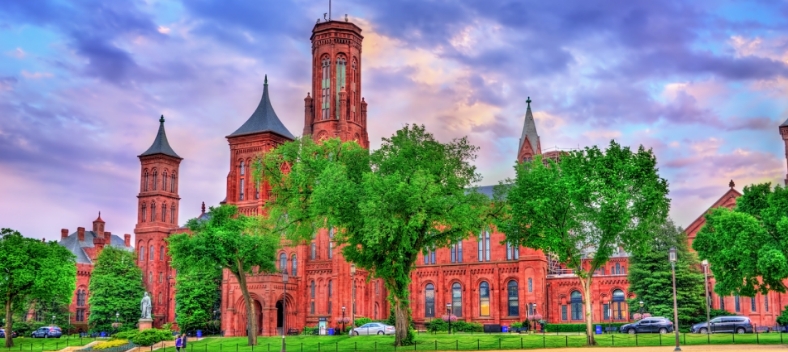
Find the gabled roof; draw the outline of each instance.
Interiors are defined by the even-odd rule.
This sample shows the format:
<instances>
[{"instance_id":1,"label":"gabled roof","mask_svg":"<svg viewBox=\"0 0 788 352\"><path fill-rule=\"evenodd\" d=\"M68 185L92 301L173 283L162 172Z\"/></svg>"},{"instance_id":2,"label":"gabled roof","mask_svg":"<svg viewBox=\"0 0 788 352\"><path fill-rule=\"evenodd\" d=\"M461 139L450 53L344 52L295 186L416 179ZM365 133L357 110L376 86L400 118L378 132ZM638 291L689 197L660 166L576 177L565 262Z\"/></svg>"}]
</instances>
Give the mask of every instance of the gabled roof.
<instances>
[{"instance_id":1,"label":"gabled roof","mask_svg":"<svg viewBox=\"0 0 788 352\"><path fill-rule=\"evenodd\" d=\"M231 137L256 133L263 132L272 132L278 134L291 140L295 138L283 124L278 117L275 112L270 101L268 90L267 75L264 82L264 89L262 97L256 109L244 124L234 132L226 137Z\"/></svg>"},{"instance_id":2,"label":"gabled roof","mask_svg":"<svg viewBox=\"0 0 788 352\"><path fill-rule=\"evenodd\" d=\"M164 119L163 114L159 121L160 125L155 139L150 147L143 153L138 156L144 156L158 154L163 154L177 158L182 160L182 158L178 156L170 146L167 139L164 127Z\"/></svg>"},{"instance_id":3,"label":"gabled roof","mask_svg":"<svg viewBox=\"0 0 788 352\"><path fill-rule=\"evenodd\" d=\"M59 244L67 249L76 256L76 263L83 264L94 264L83 248L94 248L93 239L98 236L95 232L86 230L85 233L85 241L79 241L77 232L74 232L68 236L60 240ZM126 247L124 239L116 235L111 235L110 242L105 245L129 251L133 251L133 247Z\"/></svg>"},{"instance_id":4,"label":"gabled roof","mask_svg":"<svg viewBox=\"0 0 788 352\"><path fill-rule=\"evenodd\" d=\"M728 191L727 191L716 201L708 208L686 228L684 232L689 236L692 237L696 234L705 223L705 215L712 209L724 206L732 207L731 202L732 198L734 200L742 195L739 191L735 189L732 180L731 185ZM735 202L732 204L735 205Z\"/></svg>"},{"instance_id":5,"label":"gabled roof","mask_svg":"<svg viewBox=\"0 0 788 352\"><path fill-rule=\"evenodd\" d=\"M527 102L527 109L523 128L519 144L518 155L520 150L522 150L524 144L527 139L530 143L533 152L535 153L539 152L537 148L539 139L536 128L535 121L533 117L530 105L531 101L529 96L526 102Z\"/></svg>"}]
</instances>

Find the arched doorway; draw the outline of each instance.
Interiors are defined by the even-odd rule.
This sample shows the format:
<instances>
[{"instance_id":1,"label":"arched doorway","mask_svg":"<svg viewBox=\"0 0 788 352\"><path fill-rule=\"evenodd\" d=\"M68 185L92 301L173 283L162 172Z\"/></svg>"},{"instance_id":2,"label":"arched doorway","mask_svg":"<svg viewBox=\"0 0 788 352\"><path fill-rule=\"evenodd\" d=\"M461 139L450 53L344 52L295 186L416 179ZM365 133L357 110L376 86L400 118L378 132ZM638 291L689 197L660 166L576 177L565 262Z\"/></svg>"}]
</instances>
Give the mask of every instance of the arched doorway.
<instances>
[{"instance_id":1,"label":"arched doorway","mask_svg":"<svg viewBox=\"0 0 788 352\"><path fill-rule=\"evenodd\" d=\"M277 317L276 321L277 333L279 335L283 334L284 322L284 310L283 301L281 301L283 300L277 301L276 305Z\"/></svg>"}]
</instances>

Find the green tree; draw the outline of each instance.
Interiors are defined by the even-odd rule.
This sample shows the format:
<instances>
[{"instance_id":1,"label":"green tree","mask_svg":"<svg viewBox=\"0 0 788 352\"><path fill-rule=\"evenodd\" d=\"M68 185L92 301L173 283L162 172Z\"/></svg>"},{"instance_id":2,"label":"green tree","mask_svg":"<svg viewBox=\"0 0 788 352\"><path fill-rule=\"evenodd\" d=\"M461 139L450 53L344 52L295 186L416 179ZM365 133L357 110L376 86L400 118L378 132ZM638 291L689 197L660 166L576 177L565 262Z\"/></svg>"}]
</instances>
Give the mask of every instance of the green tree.
<instances>
[{"instance_id":1,"label":"green tree","mask_svg":"<svg viewBox=\"0 0 788 352\"><path fill-rule=\"evenodd\" d=\"M786 288L783 282L788 276L788 189L779 185L772 189L769 183L745 186L743 195L737 199L736 209L719 208L713 209L705 216L706 223L696 236L693 246L700 258L708 260L715 276L716 282L714 290L721 295L739 295L753 297L759 292L765 294L770 291L785 292Z\"/></svg>"},{"instance_id":2,"label":"green tree","mask_svg":"<svg viewBox=\"0 0 788 352\"><path fill-rule=\"evenodd\" d=\"M223 205L210 208L210 215L207 220L193 219L189 220L186 226L193 234L177 234L169 237L169 249L174 267L193 272L207 270L204 268L221 268L229 270L237 280L245 301L247 313L248 344L257 345L257 329L253 303L247 284L247 276L252 274L253 267L260 272L274 272L276 269L274 264L276 252L280 246L280 235L271 232L260 219L239 214L236 205Z\"/></svg>"},{"instance_id":3,"label":"green tree","mask_svg":"<svg viewBox=\"0 0 788 352\"><path fill-rule=\"evenodd\" d=\"M143 275L141 270L136 264L136 256L134 252L106 245L98 256L93 269L89 285L90 294L88 301L90 306L89 325L96 331L104 331L109 333L116 329L111 325L117 321L122 324L121 329L134 328L140 317L140 302L145 291L143 284Z\"/></svg>"},{"instance_id":4,"label":"green tree","mask_svg":"<svg viewBox=\"0 0 788 352\"><path fill-rule=\"evenodd\" d=\"M384 138L380 149L370 153L354 142L340 142L337 138L315 143L309 137L282 145L255 163L255 176L263 175L272 188L271 216L291 239L308 241L316 229L330 224L337 229L334 240L341 244L344 257L383 281L395 312L395 345L411 344L409 298L410 276L419 253L428 248L446 247L481 230L485 223L485 212L491 202L485 196L467 189L480 178L471 162L475 159L478 148L469 144L465 138L441 144L422 126L405 126L389 138Z\"/></svg>"},{"instance_id":5,"label":"green tree","mask_svg":"<svg viewBox=\"0 0 788 352\"><path fill-rule=\"evenodd\" d=\"M642 251L655 229L666 219L669 206L667 182L658 176L655 155L641 146L636 153L612 141L605 153L596 146L563 154L559 163L549 160L545 163L541 157L516 165L516 176L506 195L506 209L510 213L497 222L509 241L528 247L542 249L572 269L580 282L585 304L585 316L588 344L593 345L591 288L594 272L607 263L611 255L621 247L630 252Z\"/></svg>"},{"instance_id":6,"label":"green tree","mask_svg":"<svg viewBox=\"0 0 788 352\"><path fill-rule=\"evenodd\" d=\"M668 259L670 247L676 247L677 251L676 276L677 298L679 326L684 327L706 320L706 309L704 305L704 275L699 269L700 265L695 254L689 251L686 234L669 219L658 229L653 233L653 237L648 242L648 250L631 254L628 278L630 283L629 291L635 293L637 297L631 300L629 305L633 313L639 311L639 301L644 302L644 310L654 316L673 317L673 305L672 272L670 263Z\"/></svg>"},{"instance_id":7,"label":"green tree","mask_svg":"<svg viewBox=\"0 0 788 352\"><path fill-rule=\"evenodd\" d=\"M0 231L0 270L4 275L0 278L0 297L4 297L5 311L5 331L12 331L14 311L21 305L25 305L33 300L48 301L61 301L70 302L76 285L76 271L75 256L65 248L54 242L43 242L39 240L24 237L17 231L3 227ZM13 347L13 341L10 334L5 335L5 347Z\"/></svg>"},{"instance_id":8,"label":"green tree","mask_svg":"<svg viewBox=\"0 0 788 352\"><path fill-rule=\"evenodd\" d=\"M213 329L214 320L216 316L213 311L218 309L221 296L220 287L222 270L215 267L191 268L177 268L176 287L175 299L177 303L176 308L177 322L182 331L194 331L200 329Z\"/></svg>"}]
</instances>

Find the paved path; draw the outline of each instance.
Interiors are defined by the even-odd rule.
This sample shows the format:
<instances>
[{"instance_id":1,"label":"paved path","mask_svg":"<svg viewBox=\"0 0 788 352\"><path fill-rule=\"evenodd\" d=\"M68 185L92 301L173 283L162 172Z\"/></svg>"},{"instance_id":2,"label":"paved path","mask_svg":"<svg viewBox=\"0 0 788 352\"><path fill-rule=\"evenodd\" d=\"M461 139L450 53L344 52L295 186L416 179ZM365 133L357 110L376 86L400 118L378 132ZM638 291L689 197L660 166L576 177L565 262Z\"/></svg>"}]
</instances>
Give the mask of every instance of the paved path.
<instances>
[{"instance_id":1,"label":"paved path","mask_svg":"<svg viewBox=\"0 0 788 352\"><path fill-rule=\"evenodd\" d=\"M709 352L726 351L730 352L737 351L788 351L788 345L698 345L693 345L689 346L681 346L682 352ZM524 350L525 351L565 352L583 352L587 351L600 352L672 352L675 346L657 346L655 347L586 347L564 348L550 349ZM512 352L512 350L506 351L486 351L489 352Z\"/></svg>"}]
</instances>

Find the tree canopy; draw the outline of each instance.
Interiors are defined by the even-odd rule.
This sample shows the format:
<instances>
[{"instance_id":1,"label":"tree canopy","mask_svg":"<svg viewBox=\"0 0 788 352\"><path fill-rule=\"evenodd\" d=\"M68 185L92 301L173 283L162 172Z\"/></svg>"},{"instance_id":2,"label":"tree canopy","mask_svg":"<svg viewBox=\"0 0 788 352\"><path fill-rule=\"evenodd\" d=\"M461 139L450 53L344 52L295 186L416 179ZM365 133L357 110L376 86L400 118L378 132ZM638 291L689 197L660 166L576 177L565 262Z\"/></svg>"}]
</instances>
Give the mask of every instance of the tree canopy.
<instances>
[{"instance_id":1,"label":"tree canopy","mask_svg":"<svg viewBox=\"0 0 788 352\"><path fill-rule=\"evenodd\" d=\"M466 138L456 139L446 143L439 142L423 126L407 125L389 138L384 138L380 149L370 153L356 143L330 139L315 143L309 137L284 144L255 162L255 175L270 184L273 201L268 205L272 220L278 220L279 226L293 241L309 241L316 230L329 224L337 229L334 240L341 244L345 258L384 282L397 317L395 345L411 343L408 328L410 321L409 298L410 276L419 253L427 249L443 247L477 233L488 223L486 217L490 201L470 187L481 179L472 163L479 148L469 144Z\"/></svg>"},{"instance_id":2,"label":"tree canopy","mask_svg":"<svg viewBox=\"0 0 788 352\"><path fill-rule=\"evenodd\" d=\"M788 276L788 198L788 189L778 185L772 189L769 183L745 186L742 196L737 199L735 209L719 208L712 209L705 217L706 223L696 236L693 246L701 259L707 259L714 273L716 282L714 290L721 295L739 295L752 297L759 293L765 294L770 291L785 292L786 288L783 282Z\"/></svg>"},{"instance_id":3,"label":"tree canopy","mask_svg":"<svg viewBox=\"0 0 788 352\"><path fill-rule=\"evenodd\" d=\"M121 329L133 329L140 318L140 302L145 291L143 284L143 275L141 269L136 265L136 253L106 245L98 256L92 272L89 288L89 296L90 314L88 318L89 324L94 331L104 331L109 333L116 329L111 325L117 321L121 324Z\"/></svg>"},{"instance_id":4,"label":"tree canopy","mask_svg":"<svg viewBox=\"0 0 788 352\"><path fill-rule=\"evenodd\" d=\"M630 252L642 251L654 230L665 221L669 207L667 181L658 176L655 155L641 147L635 152L612 141L604 152L596 146L564 153L558 163L538 157L531 161L517 164L515 178L507 188L505 209L509 212L497 222L500 230L506 234L507 241L528 247L542 249L572 269L580 281L586 308L585 317L589 344L595 344L591 322L592 316L590 288L594 272L608 261L613 253L621 247Z\"/></svg>"},{"instance_id":5,"label":"tree canopy","mask_svg":"<svg viewBox=\"0 0 788 352\"><path fill-rule=\"evenodd\" d=\"M215 315L214 311L218 310L221 297L220 287L222 270L214 266L206 266L198 269L193 267L177 268L175 301L176 299L176 310L177 322L182 331L210 330L215 328L215 319L218 319L218 311Z\"/></svg>"},{"instance_id":6,"label":"tree canopy","mask_svg":"<svg viewBox=\"0 0 788 352\"><path fill-rule=\"evenodd\" d=\"M20 306L36 300L41 301L59 301L70 302L76 285L76 269L75 256L65 248L54 242L43 242L39 240L24 237L17 231L3 227L0 231L0 271L3 275L0 279L0 297L4 298L5 318L5 331L12 331L13 319L13 312ZM12 335L7 333L5 339L5 347L13 347Z\"/></svg>"},{"instance_id":7,"label":"tree canopy","mask_svg":"<svg viewBox=\"0 0 788 352\"><path fill-rule=\"evenodd\" d=\"M253 267L260 272L275 272L275 256L280 244L280 235L270 231L260 219L239 214L236 205L222 205L218 207L210 207L209 219L190 219L186 226L192 233L175 234L169 238L169 250L174 268L191 271L212 270L206 268L226 269L235 276L239 283L246 305L247 314L248 344L254 346L257 342L257 329L252 299L247 286L247 276L253 273Z\"/></svg>"}]
</instances>

